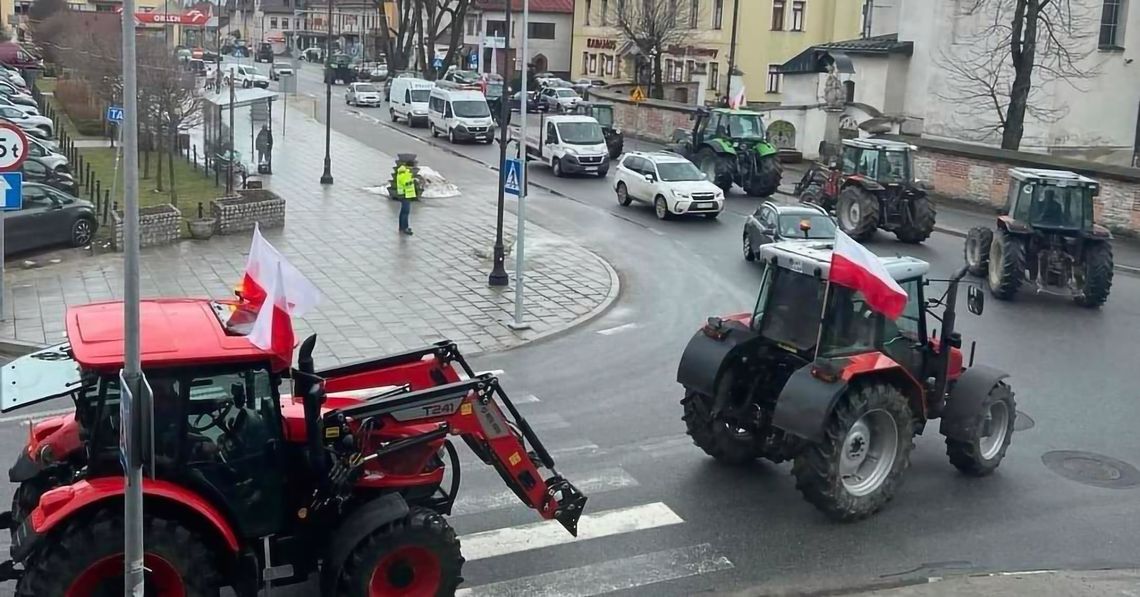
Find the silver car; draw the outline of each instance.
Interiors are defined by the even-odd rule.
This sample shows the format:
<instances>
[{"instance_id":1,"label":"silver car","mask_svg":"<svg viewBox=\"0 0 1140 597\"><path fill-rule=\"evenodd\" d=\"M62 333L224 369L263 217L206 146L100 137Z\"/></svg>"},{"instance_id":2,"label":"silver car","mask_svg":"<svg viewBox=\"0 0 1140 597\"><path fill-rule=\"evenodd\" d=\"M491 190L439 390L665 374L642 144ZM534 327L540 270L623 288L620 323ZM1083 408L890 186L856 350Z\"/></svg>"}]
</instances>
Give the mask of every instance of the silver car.
<instances>
[{"instance_id":1,"label":"silver car","mask_svg":"<svg viewBox=\"0 0 1140 597\"><path fill-rule=\"evenodd\" d=\"M371 83L363 83L357 82L349 85L345 95L345 103L349 105L358 106L379 106L382 102L382 95L379 87Z\"/></svg>"},{"instance_id":2,"label":"silver car","mask_svg":"<svg viewBox=\"0 0 1140 597\"><path fill-rule=\"evenodd\" d=\"M573 89L564 87L546 87L540 94L540 100L545 106L549 110L561 112L572 112L580 102L581 98Z\"/></svg>"}]
</instances>

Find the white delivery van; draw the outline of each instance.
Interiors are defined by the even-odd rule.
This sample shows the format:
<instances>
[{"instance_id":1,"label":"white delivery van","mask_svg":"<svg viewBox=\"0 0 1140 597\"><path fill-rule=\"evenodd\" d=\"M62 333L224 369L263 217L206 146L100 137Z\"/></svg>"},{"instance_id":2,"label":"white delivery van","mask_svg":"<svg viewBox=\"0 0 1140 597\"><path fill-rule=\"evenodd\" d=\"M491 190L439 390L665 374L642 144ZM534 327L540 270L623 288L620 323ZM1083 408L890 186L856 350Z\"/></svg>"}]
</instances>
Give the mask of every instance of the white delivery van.
<instances>
[{"instance_id":1,"label":"white delivery van","mask_svg":"<svg viewBox=\"0 0 1140 597\"><path fill-rule=\"evenodd\" d=\"M540 117L538 128L530 127L525 140L527 157L550 165L554 175L560 177L570 174L583 174L605 177L609 168L609 154L600 125L593 117L573 115ZM518 126L511 125L511 138L518 140L520 136Z\"/></svg>"},{"instance_id":2,"label":"white delivery van","mask_svg":"<svg viewBox=\"0 0 1140 597\"><path fill-rule=\"evenodd\" d=\"M431 92L429 100L429 127L433 136L444 134L452 144L465 139L488 144L493 141L495 128L485 96L477 87L451 84L447 82L438 82Z\"/></svg>"},{"instance_id":3,"label":"white delivery van","mask_svg":"<svg viewBox=\"0 0 1140 597\"><path fill-rule=\"evenodd\" d=\"M422 79L410 78L398 78L393 81L390 93L390 113L393 123L403 118L411 127L420 124L426 125L429 121L428 104L431 91L434 87L434 83Z\"/></svg>"}]
</instances>

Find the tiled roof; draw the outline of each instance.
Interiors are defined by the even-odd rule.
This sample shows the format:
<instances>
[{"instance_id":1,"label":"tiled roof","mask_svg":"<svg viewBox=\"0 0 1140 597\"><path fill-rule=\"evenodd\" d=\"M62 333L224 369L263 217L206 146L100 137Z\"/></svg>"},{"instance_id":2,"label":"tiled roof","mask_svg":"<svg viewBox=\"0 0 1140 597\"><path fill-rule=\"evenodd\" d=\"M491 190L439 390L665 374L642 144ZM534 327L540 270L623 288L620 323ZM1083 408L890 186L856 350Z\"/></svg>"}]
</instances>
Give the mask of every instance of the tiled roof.
<instances>
[{"instance_id":1,"label":"tiled roof","mask_svg":"<svg viewBox=\"0 0 1140 597\"><path fill-rule=\"evenodd\" d=\"M913 42L899 42L897 33L821 44L813 46L817 49L839 50L851 53L911 53L913 46Z\"/></svg>"},{"instance_id":2,"label":"tiled roof","mask_svg":"<svg viewBox=\"0 0 1140 597\"><path fill-rule=\"evenodd\" d=\"M879 36L819 44L809 47L780 66L780 72L786 74L827 72L827 66L834 63L840 72L852 72L851 61L847 55L877 55L900 54L910 56L913 52L913 41L900 42L896 33Z\"/></svg>"},{"instance_id":3,"label":"tiled roof","mask_svg":"<svg viewBox=\"0 0 1140 597\"><path fill-rule=\"evenodd\" d=\"M572 14L574 10L574 0L530 0L529 5L530 12L549 13L557 13ZM504 10L506 4L506 0L474 0L473 4L475 8L487 11L494 10ZM523 0L512 0L512 10L520 12L523 8Z\"/></svg>"}]
</instances>

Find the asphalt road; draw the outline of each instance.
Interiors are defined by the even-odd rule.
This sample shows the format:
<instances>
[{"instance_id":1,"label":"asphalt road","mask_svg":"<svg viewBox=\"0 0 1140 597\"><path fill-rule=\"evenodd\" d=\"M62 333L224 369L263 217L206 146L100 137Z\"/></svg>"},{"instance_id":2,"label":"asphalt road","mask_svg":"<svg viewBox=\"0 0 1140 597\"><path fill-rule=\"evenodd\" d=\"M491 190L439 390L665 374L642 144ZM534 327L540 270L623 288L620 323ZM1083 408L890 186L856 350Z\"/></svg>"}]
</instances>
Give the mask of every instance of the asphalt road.
<instances>
[{"instance_id":1,"label":"asphalt road","mask_svg":"<svg viewBox=\"0 0 1140 597\"><path fill-rule=\"evenodd\" d=\"M558 459L560 471L590 495L587 513L598 518L582 524L597 536L572 542L564 533L529 532L532 543L521 543L506 529L535 522L537 516L514 501L491 469L466 467L457 514L450 519L464 541L466 584L475 595L591 595L611 591L624 595L688 595L750 588L806 590L974 571L1061 568L1136 567L1140 551L1140 519L1134 516L1140 477L1131 466L1140 462L1140 402L1128 373L1139 365L1134 330L1140 329L1140 279L1118 274L1106 307L1090 312L1056 297L1023 295L1010 304L989 300L982 318L963 312L957 324L968 342L978 342L977 361L1010 371L1021 417L1008 457L996 475L983 479L964 478L949 465L936 426L919 438L906 479L895 500L879 515L857 524L832 524L798 496L787 466L760 462L740 469L718 465L687 441L680 418L681 387L674 381L677 362L689 337L707 316L750 310L760 270L740 257L740 227L758 201L734 194L720 220L658 221L649 206L618 207L607 179L556 179L538 165L531 168L532 180L558 193L534 189L527 206L530 220L577 240L607 258L621 275L622 293L614 307L584 327L523 348L474 359L478 369L501 370L504 386L513 397L532 396L520 408ZM496 176L483 164L497 161L497 146L455 146L386 121L387 110L346 108L341 87L334 88L333 127L389 153L415 151L422 162L455 179ZM961 238L937 233L922 247L906 246L881 233L869 246L880 254L909 253L931 262L933 276L946 275L961 265ZM1062 469L1086 483L1063 477L1045 465L1042 457L1061 451L1089 451L1089 458L1069 458ZM24 436L11 422L0 421L0 452L12 454ZM300 75L300 93L324 96L318 72L307 64ZM1097 454L1124 461L1122 469Z\"/></svg>"}]
</instances>

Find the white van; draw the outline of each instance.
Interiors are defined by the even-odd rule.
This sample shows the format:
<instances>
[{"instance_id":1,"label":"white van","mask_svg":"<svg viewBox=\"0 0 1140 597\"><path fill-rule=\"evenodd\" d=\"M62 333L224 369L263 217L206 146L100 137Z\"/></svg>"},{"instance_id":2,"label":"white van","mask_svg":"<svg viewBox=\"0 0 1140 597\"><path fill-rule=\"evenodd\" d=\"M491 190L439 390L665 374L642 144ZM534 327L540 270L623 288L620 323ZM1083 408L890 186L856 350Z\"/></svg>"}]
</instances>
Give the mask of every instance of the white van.
<instances>
[{"instance_id":1,"label":"white van","mask_svg":"<svg viewBox=\"0 0 1140 597\"><path fill-rule=\"evenodd\" d=\"M420 124L427 125L429 121L428 106L429 96L434 86L432 82L421 79L411 78L398 78L393 81L390 93L390 114L393 122L403 118L411 127Z\"/></svg>"},{"instance_id":2,"label":"white van","mask_svg":"<svg viewBox=\"0 0 1140 597\"><path fill-rule=\"evenodd\" d=\"M474 87L438 84L431 92L429 100L429 127L433 137L443 133L451 143L467 140L488 144L493 141L495 128L485 96L481 91Z\"/></svg>"}]
</instances>

